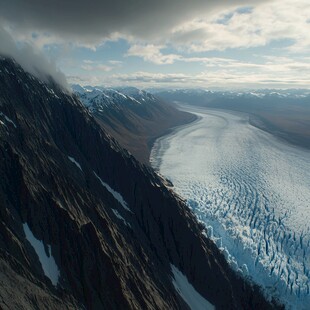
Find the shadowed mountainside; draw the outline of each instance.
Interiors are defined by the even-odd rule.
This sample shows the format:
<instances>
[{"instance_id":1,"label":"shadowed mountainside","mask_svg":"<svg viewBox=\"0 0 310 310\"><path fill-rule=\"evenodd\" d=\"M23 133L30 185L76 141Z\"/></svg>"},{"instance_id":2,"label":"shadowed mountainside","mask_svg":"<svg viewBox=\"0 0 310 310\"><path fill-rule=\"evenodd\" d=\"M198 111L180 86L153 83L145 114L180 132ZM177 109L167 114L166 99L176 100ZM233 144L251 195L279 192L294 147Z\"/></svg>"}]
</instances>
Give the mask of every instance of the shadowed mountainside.
<instances>
[{"instance_id":1,"label":"shadowed mountainside","mask_svg":"<svg viewBox=\"0 0 310 310\"><path fill-rule=\"evenodd\" d=\"M24 71L13 61L1 57L0 64L0 283L0 308L8 309L188 309L188 305L174 288L172 266L184 274L197 291L218 309L270 309L276 307L267 302L257 288L250 285L231 270L214 243L205 237L200 226L181 199L165 186L165 181L151 170L137 161L103 130L76 97L66 93L53 83L45 84ZM45 269L46 263L54 274L55 284Z\"/></svg>"},{"instance_id":2,"label":"shadowed mountainside","mask_svg":"<svg viewBox=\"0 0 310 310\"><path fill-rule=\"evenodd\" d=\"M73 89L83 103L93 115L101 126L115 138L124 148L128 150L139 160L145 164L149 164L149 158L151 149L156 138L167 133L171 128L188 123L197 119L194 115L178 110L171 104L161 100L149 93L132 87L116 89L107 89L100 87L82 87L74 84Z\"/></svg>"}]
</instances>

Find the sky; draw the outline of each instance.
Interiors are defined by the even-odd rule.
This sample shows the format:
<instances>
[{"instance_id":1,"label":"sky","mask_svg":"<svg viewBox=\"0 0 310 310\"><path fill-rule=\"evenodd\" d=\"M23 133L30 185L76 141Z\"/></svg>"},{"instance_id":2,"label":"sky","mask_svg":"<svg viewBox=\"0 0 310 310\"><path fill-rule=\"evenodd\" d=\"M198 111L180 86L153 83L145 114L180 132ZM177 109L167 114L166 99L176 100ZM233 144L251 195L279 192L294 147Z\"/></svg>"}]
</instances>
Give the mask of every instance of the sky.
<instances>
[{"instance_id":1,"label":"sky","mask_svg":"<svg viewBox=\"0 0 310 310\"><path fill-rule=\"evenodd\" d=\"M96 0L90 1L74 0L0 0L0 53L11 55L26 66L28 71L37 71L41 69L47 71L61 83L65 83L63 73L69 83L77 83L82 85L123 86L135 86L141 88L195 88L218 89L273 88L310 88L310 0L159 0L155 1L143 0Z\"/></svg>"}]
</instances>

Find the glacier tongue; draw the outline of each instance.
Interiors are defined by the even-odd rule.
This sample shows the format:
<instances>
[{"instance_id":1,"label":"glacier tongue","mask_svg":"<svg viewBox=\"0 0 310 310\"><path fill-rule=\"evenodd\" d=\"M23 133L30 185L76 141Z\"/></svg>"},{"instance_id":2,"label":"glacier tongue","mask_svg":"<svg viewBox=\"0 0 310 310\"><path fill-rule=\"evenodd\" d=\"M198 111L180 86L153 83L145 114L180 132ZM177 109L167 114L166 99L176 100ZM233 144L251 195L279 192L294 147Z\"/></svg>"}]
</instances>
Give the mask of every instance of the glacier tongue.
<instances>
[{"instance_id":1,"label":"glacier tongue","mask_svg":"<svg viewBox=\"0 0 310 310\"><path fill-rule=\"evenodd\" d=\"M296 148L279 141L272 136L248 124L248 116L233 114L212 110L196 110L196 114L202 117L199 121L158 140L153 148L151 162L160 172L174 183L176 191L188 200L189 205L200 220L206 224L206 234L210 236L218 246L234 269L262 286L268 295L278 298L292 309L306 309L310 303L309 285L310 271L310 152Z\"/></svg>"}]
</instances>

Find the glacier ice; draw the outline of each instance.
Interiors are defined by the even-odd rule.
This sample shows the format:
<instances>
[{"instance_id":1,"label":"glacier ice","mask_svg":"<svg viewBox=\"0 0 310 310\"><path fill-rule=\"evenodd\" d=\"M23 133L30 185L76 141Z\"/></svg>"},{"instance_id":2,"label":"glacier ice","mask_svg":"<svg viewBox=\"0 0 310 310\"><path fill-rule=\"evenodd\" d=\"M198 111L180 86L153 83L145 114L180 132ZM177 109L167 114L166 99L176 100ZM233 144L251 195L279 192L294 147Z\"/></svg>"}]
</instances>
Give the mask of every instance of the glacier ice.
<instances>
[{"instance_id":1,"label":"glacier ice","mask_svg":"<svg viewBox=\"0 0 310 310\"><path fill-rule=\"evenodd\" d=\"M178 194L187 199L188 204L199 220L205 223L205 232L218 246L234 269L263 287L267 295L280 299L290 309L306 309L310 303L309 285L310 269L310 151L292 146L249 124L247 115L207 109L189 107L188 111L193 112L200 117L198 121L178 129L169 135L157 140L151 153L151 162L154 168L172 181Z\"/></svg>"}]
</instances>

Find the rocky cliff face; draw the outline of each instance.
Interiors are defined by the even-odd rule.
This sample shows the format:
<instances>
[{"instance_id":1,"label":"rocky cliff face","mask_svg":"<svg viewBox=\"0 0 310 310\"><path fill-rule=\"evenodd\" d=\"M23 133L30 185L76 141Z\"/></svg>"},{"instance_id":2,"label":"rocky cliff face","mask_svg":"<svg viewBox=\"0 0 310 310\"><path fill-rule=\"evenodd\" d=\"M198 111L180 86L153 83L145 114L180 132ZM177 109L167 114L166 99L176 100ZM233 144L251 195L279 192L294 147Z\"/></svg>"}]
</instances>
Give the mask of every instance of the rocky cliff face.
<instances>
[{"instance_id":1,"label":"rocky cliff face","mask_svg":"<svg viewBox=\"0 0 310 310\"><path fill-rule=\"evenodd\" d=\"M189 309L188 304L175 289L173 278L172 265L185 275L196 291L219 309L267 309L273 307L262 296L256 288L249 285L230 270L217 248L202 233L202 229L180 199L166 187L163 180L147 167L143 166L119 146L117 142L104 132L76 97L66 93L53 83L45 84L26 73L13 61L2 58L0 62L0 299L0 308L7 309L85 309Z\"/></svg>"},{"instance_id":2,"label":"rocky cliff face","mask_svg":"<svg viewBox=\"0 0 310 310\"><path fill-rule=\"evenodd\" d=\"M150 151L155 139L167 132L171 128L180 125L188 123L196 119L194 115L176 109L173 105L163 101L148 92L131 87L114 89L108 89L101 87L97 87L73 85L73 89L81 101L102 127L116 139L124 148L128 150L140 161L145 164L149 164Z\"/></svg>"}]
</instances>

